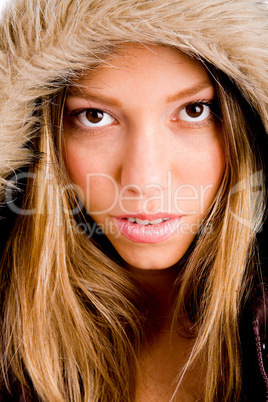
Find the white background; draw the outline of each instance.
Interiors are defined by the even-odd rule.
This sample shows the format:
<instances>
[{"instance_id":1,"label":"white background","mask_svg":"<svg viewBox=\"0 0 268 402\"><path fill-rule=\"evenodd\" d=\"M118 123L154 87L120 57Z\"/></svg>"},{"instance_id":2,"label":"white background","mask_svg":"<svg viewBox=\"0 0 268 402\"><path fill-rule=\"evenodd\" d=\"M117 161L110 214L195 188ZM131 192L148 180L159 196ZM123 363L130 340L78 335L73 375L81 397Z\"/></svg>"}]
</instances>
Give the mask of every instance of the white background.
<instances>
[{"instance_id":1,"label":"white background","mask_svg":"<svg viewBox=\"0 0 268 402\"><path fill-rule=\"evenodd\" d=\"M9 0L0 0L0 14L4 6Z\"/></svg>"}]
</instances>

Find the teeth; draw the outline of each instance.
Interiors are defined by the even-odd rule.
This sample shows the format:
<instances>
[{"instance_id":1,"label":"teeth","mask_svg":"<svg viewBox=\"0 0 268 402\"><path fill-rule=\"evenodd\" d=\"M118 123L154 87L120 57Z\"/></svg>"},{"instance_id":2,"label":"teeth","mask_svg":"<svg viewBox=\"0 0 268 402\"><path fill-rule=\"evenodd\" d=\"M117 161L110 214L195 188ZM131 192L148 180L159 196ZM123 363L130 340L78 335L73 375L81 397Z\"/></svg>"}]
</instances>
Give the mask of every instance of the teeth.
<instances>
[{"instance_id":1,"label":"teeth","mask_svg":"<svg viewBox=\"0 0 268 402\"><path fill-rule=\"evenodd\" d=\"M149 220L141 220L137 218L135 218L137 224L144 225L149 225Z\"/></svg>"},{"instance_id":2,"label":"teeth","mask_svg":"<svg viewBox=\"0 0 268 402\"><path fill-rule=\"evenodd\" d=\"M170 219L168 218L159 219L153 220L142 220L138 218L131 217L126 219L133 224L134 222L141 225L149 225L158 224L164 221L166 221Z\"/></svg>"},{"instance_id":3,"label":"teeth","mask_svg":"<svg viewBox=\"0 0 268 402\"><path fill-rule=\"evenodd\" d=\"M162 219L156 219L158 220L150 221L149 220L150 224L158 224L162 222L164 220Z\"/></svg>"}]
</instances>

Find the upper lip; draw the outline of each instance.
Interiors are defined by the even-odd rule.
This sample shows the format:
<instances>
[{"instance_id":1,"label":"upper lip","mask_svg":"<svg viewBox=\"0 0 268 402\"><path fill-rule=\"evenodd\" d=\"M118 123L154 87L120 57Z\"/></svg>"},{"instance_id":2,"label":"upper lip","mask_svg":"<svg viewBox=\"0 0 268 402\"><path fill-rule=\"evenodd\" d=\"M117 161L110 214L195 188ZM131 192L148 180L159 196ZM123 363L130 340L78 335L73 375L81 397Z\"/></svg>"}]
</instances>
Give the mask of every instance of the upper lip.
<instances>
[{"instance_id":1,"label":"upper lip","mask_svg":"<svg viewBox=\"0 0 268 402\"><path fill-rule=\"evenodd\" d=\"M138 214L132 213L134 214L128 214L120 216L116 216L114 217L118 219L137 218L141 220L154 220L167 218L171 219L172 218L176 218L180 217L180 215L167 213L146 214L142 213L136 213Z\"/></svg>"}]
</instances>

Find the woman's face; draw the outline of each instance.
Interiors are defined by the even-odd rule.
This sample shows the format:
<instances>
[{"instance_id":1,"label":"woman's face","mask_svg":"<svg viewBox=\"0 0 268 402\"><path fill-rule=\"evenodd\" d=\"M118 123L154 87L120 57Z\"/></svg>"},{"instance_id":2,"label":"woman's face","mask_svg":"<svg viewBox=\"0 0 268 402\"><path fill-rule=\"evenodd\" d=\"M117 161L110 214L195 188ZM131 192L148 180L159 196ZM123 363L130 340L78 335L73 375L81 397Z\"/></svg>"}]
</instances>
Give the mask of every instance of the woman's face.
<instances>
[{"instance_id":1,"label":"woman's face","mask_svg":"<svg viewBox=\"0 0 268 402\"><path fill-rule=\"evenodd\" d=\"M225 166L221 127L213 112L215 108L215 92L209 76L202 64L169 47L127 45L120 48L120 55L115 55L93 71L84 76L69 90L64 115L65 160L71 179L78 187L79 196L92 217L128 265L145 269L162 269L176 264L186 252L194 238L204 216L213 201L221 183Z\"/></svg>"}]
</instances>

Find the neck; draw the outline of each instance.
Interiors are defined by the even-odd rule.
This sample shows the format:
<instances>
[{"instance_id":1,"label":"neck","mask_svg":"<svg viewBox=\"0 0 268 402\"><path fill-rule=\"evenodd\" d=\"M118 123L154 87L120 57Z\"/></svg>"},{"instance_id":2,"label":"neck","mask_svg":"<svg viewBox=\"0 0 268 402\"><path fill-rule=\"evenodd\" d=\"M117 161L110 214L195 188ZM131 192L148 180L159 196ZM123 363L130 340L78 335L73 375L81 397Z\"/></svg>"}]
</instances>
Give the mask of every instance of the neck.
<instances>
[{"instance_id":1,"label":"neck","mask_svg":"<svg viewBox=\"0 0 268 402\"><path fill-rule=\"evenodd\" d=\"M127 267L136 284L144 295L144 301L146 313L154 328L156 329L165 328L170 321L172 315L174 295L174 285L180 271L180 266L177 264L169 268L158 270L154 269L150 270L141 269L133 267Z\"/></svg>"}]
</instances>

